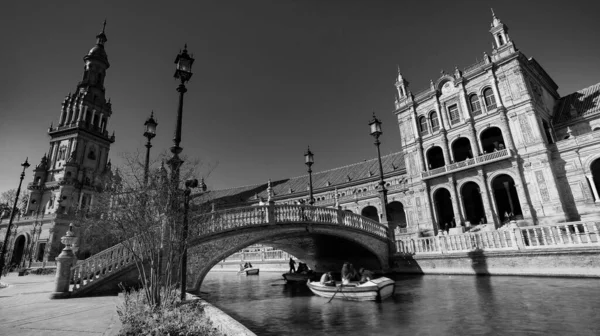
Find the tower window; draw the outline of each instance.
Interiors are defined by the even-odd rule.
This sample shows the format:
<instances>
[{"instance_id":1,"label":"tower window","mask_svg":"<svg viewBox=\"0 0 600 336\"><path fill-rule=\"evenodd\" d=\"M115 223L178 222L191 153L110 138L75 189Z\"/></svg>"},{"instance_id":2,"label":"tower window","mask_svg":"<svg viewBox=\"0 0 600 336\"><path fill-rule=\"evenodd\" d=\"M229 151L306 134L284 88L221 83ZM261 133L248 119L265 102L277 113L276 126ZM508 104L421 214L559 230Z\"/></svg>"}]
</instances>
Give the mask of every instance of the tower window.
<instances>
[{"instance_id":1,"label":"tower window","mask_svg":"<svg viewBox=\"0 0 600 336\"><path fill-rule=\"evenodd\" d=\"M501 46L504 45L504 41L502 35L500 34L497 35L498 39L498 43L500 47Z\"/></svg>"},{"instance_id":2,"label":"tower window","mask_svg":"<svg viewBox=\"0 0 600 336\"><path fill-rule=\"evenodd\" d=\"M488 88L484 90L484 97L486 108L489 111L494 109L497 107L495 97L492 89L490 88Z\"/></svg>"},{"instance_id":3,"label":"tower window","mask_svg":"<svg viewBox=\"0 0 600 336\"><path fill-rule=\"evenodd\" d=\"M456 104L449 107L448 108L448 114L450 119L450 123L453 125L458 123L460 122L460 118L457 105Z\"/></svg>"},{"instance_id":4,"label":"tower window","mask_svg":"<svg viewBox=\"0 0 600 336\"><path fill-rule=\"evenodd\" d=\"M469 100L472 114L472 116L476 116L482 114L481 105L478 96L475 94L474 94L469 97Z\"/></svg>"},{"instance_id":5,"label":"tower window","mask_svg":"<svg viewBox=\"0 0 600 336\"><path fill-rule=\"evenodd\" d=\"M434 110L430 114L430 119L432 130L432 132L435 132L439 130L440 126L439 127L439 122L437 114Z\"/></svg>"},{"instance_id":6,"label":"tower window","mask_svg":"<svg viewBox=\"0 0 600 336\"><path fill-rule=\"evenodd\" d=\"M427 119L425 116L421 116L419 119L419 128L421 135L425 135L429 134L429 132L427 124Z\"/></svg>"}]
</instances>

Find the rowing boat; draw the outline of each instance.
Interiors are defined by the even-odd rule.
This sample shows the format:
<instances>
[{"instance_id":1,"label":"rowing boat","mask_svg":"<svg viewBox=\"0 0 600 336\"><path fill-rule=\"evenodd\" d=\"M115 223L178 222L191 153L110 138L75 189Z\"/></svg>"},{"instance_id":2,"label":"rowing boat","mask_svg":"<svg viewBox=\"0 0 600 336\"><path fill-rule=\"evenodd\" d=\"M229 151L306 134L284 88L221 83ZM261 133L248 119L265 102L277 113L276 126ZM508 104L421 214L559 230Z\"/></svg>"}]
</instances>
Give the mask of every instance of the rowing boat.
<instances>
[{"instance_id":1,"label":"rowing boat","mask_svg":"<svg viewBox=\"0 0 600 336\"><path fill-rule=\"evenodd\" d=\"M257 268L247 268L242 271L238 272L241 273L245 273L245 275L259 275L259 269Z\"/></svg>"},{"instance_id":2,"label":"rowing boat","mask_svg":"<svg viewBox=\"0 0 600 336\"><path fill-rule=\"evenodd\" d=\"M282 275L284 279L288 282L302 282L306 283L309 280L313 280L317 278L318 278L318 274L314 272L310 272L312 273L285 273Z\"/></svg>"},{"instance_id":3,"label":"rowing boat","mask_svg":"<svg viewBox=\"0 0 600 336\"><path fill-rule=\"evenodd\" d=\"M333 298L357 301L382 301L394 294L395 286L395 281L385 277L381 277L366 282L362 284L358 284L358 282L352 282L346 285L343 285L337 281L336 286L326 286L318 282L308 282L307 284L311 291L316 295L327 298Z\"/></svg>"}]
</instances>

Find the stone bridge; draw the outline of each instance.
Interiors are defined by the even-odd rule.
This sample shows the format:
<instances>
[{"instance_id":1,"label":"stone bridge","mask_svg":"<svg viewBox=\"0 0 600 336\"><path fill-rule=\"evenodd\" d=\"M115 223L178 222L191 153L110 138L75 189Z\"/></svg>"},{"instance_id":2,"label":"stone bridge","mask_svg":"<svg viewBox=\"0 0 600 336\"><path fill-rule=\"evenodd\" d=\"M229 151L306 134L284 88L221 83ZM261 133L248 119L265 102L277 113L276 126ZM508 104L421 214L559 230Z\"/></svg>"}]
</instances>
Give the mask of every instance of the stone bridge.
<instances>
[{"instance_id":1,"label":"stone bridge","mask_svg":"<svg viewBox=\"0 0 600 336\"><path fill-rule=\"evenodd\" d=\"M250 245L259 243L268 245L286 251L306 263L313 269L319 272L331 270L339 271L344 261L348 261L359 267L363 267L375 270L387 270L390 256L388 233L387 226L362 216L338 209L300 205L272 205L244 207L206 213L190 213L187 278L189 291L198 291L204 278L213 266L230 255ZM117 245L85 260L72 268L72 276L74 280L73 295L77 296L117 289L117 284L122 281L134 282L137 278L137 270L133 262L133 252L121 245Z\"/></svg>"}]
</instances>

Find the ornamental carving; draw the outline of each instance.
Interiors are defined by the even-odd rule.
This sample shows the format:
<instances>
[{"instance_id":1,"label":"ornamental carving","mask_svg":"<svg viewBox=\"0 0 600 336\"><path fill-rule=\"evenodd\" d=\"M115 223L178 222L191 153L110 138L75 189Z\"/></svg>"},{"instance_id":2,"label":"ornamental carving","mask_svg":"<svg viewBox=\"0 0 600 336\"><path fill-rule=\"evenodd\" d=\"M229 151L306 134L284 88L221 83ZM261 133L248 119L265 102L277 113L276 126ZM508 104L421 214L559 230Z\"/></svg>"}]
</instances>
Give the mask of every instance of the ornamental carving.
<instances>
[{"instance_id":1,"label":"ornamental carving","mask_svg":"<svg viewBox=\"0 0 600 336\"><path fill-rule=\"evenodd\" d=\"M534 142L534 139L530 125L528 121L528 117L525 115L520 115L518 118L520 126L523 139L526 144L530 144Z\"/></svg>"},{"instance_id":2,"label":"ornamental carving","mask_svg":"<svg viewBox=\"0 0 600 336\"><path fill-rule=\"evenodd\" d=\"M536 180L541 197L542 201L546 202L550 201L550 199L547 188L545 179L543 173L544 172L540 170L535 172Z\"/></svg>"}]
</instances>

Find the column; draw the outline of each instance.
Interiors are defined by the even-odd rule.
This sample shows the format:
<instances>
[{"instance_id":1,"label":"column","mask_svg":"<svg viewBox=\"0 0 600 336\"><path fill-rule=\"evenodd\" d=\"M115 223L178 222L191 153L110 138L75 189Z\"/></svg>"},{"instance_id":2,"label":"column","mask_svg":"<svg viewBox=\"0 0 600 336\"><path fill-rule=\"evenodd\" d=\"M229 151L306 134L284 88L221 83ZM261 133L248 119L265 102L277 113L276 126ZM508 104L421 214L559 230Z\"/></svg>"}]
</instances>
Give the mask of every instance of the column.
<instances>
[{"instance_id":1,"label":"column","mask_svg":"<svg viewBox=\"0 0 600 336\"><path fill-rule=\"evenodd\" d=\"M447 129L449 124L446 114L442 111L437 95L435 97L435 107L438 114L439 118L441 122L441 128L443 129Z\"/></svg>"},{"instance_id":2,"label":"column","mask_svg":"<svg viewBox=\"0 0 600 336\"><path fill-rule=\"evenodd\" d=\"M598 193L598 191L594 182L594 178L592 174L587 174L586 177L588 180L592 190L594 198L594 200L596 203L600 203L600 197Z\"/></svg>"},{"instance_id":3,"label":"column","mask_svg":"<svg viewBox=\"0 0 600 336\"><path fill-rule=\"evenodd\" d=\"M416 109L413 105L412 110L413 112L411 117L412 119L413 130L416 138L420 139L421 137L417 124L417 114Z\"/></svg>"},{"instance_id":4,"label":"column","mask_svg":"<svg viewBox=\"0 0 600 336\"><path fill-rule=\"evenodd\" d=\"M89 125L92 127L97 126L94 123L94 118L96 114L96 110L94 108L92 111L91 119L90 117Z\"/></svg>"},{"instance_id":5,"label":"column","mask_svg":"<svg viewBox=\"0 0 600 336\"><path fill-rule=\"evenodd\" d=\"M451 158L449 153L448 140L446 136L446 132L441 133L443 134L442 143L443 141L442 148L444 156L445 164L446 165L450 164L452 159Z\"/></svg>"},{"instance_id":6,"label":"column","mask_svg":"<svg viewBox=\"0 0 600 336\"><path fill-rule=\"evenodd\" d=\"M58 140L57 142L54 142L54 146L52 155L50 159L51 159L51 167L54 168L55 168L56 160L58 152L60 142L59 144Z\"/></svg>"},{"instance_id":7,"label":"column","mask_svg":"<svg viewBox=\"0 0 600 336\"><path fill-rule=\"evenodd\" d=\"M524 219L533 219L531 213L531 202L527 197L524 188L526 188L526 184L525 184L518 166L518 163L514 162L513 165L513 171L515 172L517 179L515 182L515 186L519 200L520 205L523 212Z\"/></svg>"},{"instance_id":8,"label":"column","mask_svg":"<svg viewBox=\"0 0 600 336\"><path fill-rule=\"evenodd\" d=\"M65 122L66 114L66 110L65 105L63 102L61 109L61 114L60 114L58 126L62 126Z\"/></svg>"},{"instance_id":9,"label":"column","mask_svg":"<svg viewBox=\"0 0 600 336\"><path fill-rule=\"evenodd\" d=\"M492 198L490 196L490 192L487 181L487 177L483 171L484 170L479 166L478 173L479 177L480 177L483 184L483 188L480 188L480 193L483 203L486 220L486 223L489 223L490 219L494 224L495 228L499 227L498 226L498 221L496 220L496 216L493 210Z\"/></svg>"},{"instance_id":10,"label":"column","mask_svg":"<svg viewBox=\"0 0 600 336\"><path fill-rule=\"evenodd\" d=\"M72 138L70 139L69 140L68 146L66 154L66 160L68 160L69 159L73 144L74 139Z\"/></svg>"},{"instance_id":11,"label":"column","mask_svg":"<svg viewBox=\"0 0 600 336\"><path fill-rule=\"evenodd\" d=\"M504 107L501 96L500 97L499 91L497 85L497 80L494 72L491 70L492 77L491 81L492 87L492 89L496 98L497 109L498 108L504 108Z\"/></svg>"},{"instance_id":12,"label":"column","mask_svg":"<svg viewBox=\"0 0 600 336\"><path fill-rule=\"evenodd\" d=\"M70 153L74 153L74 157L75 159L77 163L77 153L78 147L77 149L78 139L76 138L74 138L72 143L71 150L69 154L69 155L73 155L73 154Z\"/></svg>"},{"instance_id":13,"label":"column","mask_svg":"<svg viewBox=\"0 0 600 336\"><path fill-rule=\"evenodd\" d=\"M78 119L78 121L82 121L84 117L84 115L86 115L87 114L88 106L83 106L83 108L80 108Z\"/></svg>"},{"instance_id":14,"label":"column","mask_svg":"<svg viewBox=\"0 0 600 336\"><path fill-rule=\"evenodd\" d=\"M455 221L456 223L456 227L461 226L464 221L462 214L460 210L458 202L458 198L456 188L456 183L453 174L449 174L450 186L450 191L451 195L454 214Z\"/></svg>"},{"instance_id":15,"label":"column","mask_svg":"<svg viewBox=\"0 0 600 336\"><path fill-rule=\"evenodd\" d=\"M417 155L418 155L421 168L422 171L426 171L429 170L425 162L423 150L422 146L422 142L420 138L417 138Z\"/></svg>"},{"instance_id":16,"label":"column","mask_svg":"<svg viewBox=\"0 0 600 336\"><path fill-rule=\"evenodd\" d=\"M469 112L469 108L466 99L466 94L464 90L464 84L460 84L461 88L459 95L461 106L462 107L464 120L467 121L472 118L471 117Z\"/></svg>"},{"instance_id":17,"label":"column","mask_svg":"<svg viewBox=\"0 0 600 336\"><path fill-rule=\"evenodd\" d=\"M512 132L511 132L508 118L506 115L505 111L501 111L500 114L500 121L501 119L500 127L503 134L503 137L506 143L506 148L510 149L515 155L516 153L516 149L514 145L514 143L512 139Z\"/></svg>"}]
</instances>

